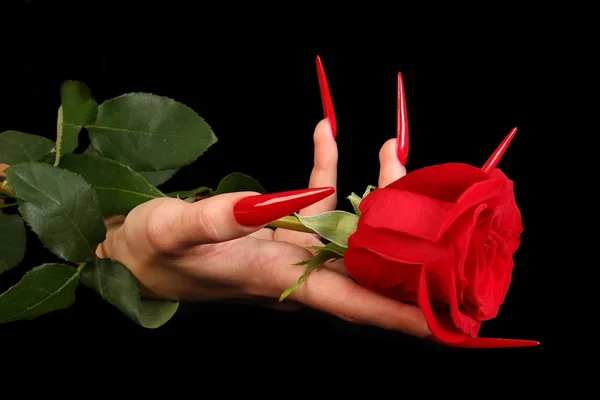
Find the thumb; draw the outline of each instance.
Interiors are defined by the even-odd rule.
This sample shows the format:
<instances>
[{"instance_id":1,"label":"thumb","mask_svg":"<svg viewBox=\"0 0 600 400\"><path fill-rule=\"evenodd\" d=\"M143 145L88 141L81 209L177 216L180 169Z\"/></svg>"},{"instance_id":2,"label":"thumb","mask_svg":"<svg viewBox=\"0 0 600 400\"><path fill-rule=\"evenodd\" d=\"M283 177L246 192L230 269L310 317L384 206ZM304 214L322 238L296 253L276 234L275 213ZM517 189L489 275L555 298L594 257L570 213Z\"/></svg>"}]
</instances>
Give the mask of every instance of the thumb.
<instances>
[{"instance_id":1,"label":"thumb","mask_svg":"<svg viewBox=\"0 0 600 400\"><path fill-rule=\"evenodd\" d=\"M280 218L291 214L332 195L336 190L332 187L296 190L262 195L255 192L240 192L223 194L208 198L195 203L187 203L182 212L180 223L180 227L171 231L178 237L176 242L196 245L223 242L242 237L250 234L262 228L269 223Z\"/></svg>"}]
</instances>

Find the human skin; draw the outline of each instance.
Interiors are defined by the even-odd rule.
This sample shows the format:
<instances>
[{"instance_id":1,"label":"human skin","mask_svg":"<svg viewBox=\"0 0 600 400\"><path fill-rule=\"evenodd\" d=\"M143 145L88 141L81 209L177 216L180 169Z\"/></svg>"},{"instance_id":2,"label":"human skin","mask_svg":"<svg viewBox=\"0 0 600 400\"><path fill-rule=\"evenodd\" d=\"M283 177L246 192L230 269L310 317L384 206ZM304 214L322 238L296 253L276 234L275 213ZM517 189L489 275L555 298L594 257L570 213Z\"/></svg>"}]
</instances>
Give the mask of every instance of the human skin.
<instances>
[{"instance_id":1,"label":"human skin","mask_svg":"<svg viewBox=\"0 0 600 400\"><path fill-rule=\"evenodd\" d=\"M304 305L350 322L399 331L422 338L428 337L430 333L422 313L417 306L388 298L360 286L347 276L342 260L325 264L325 268L317 271L282 303L276 301L284 290L295 283L304 271L304 266L293 265L314 255L305 246L322 245L317 235L280 229L266 229L265 225L243 226L236 221L233 211L235 204L240 200L259 193L239 192L215 196L193 203L171 198L154 199L138 206L127 215L107 218L107 239L96 249L99 257L115 259L127 267L138 279L144 296L194 302L224 301L229 302L246 302L283 309L295 309ZM317 125L314 134L314 166L308 183L309 188L336 187L338 151L329 123L326 118ZM382 146L379 156L380 164L379 187L383 187L405 175L406 171L398 160L396 139L391 139ZM304 216L335 210L338 197L334 194L299 211Z\"/></svg>"}]
</instances>

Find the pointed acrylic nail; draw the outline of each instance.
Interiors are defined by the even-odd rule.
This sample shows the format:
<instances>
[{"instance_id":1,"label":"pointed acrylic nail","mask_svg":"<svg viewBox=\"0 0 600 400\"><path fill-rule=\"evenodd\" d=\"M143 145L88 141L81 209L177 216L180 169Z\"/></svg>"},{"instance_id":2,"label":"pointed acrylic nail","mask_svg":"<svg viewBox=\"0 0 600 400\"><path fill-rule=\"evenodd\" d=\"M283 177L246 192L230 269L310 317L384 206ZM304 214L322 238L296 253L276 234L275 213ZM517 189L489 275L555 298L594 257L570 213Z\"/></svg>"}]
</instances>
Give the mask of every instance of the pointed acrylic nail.
<instances>
[{"instance_id":1,"label":"pointed acrylic nail","mask_svg":"<svg viewBox=\"0 0 600 400\"><path fill-rule=\"evenodd\" d=\"M405 167L407 160L409 147L408 124L406 101L402 75L399 71L398 75L397 92L397 155L400 162Z\"/></svg>"},{"instance_id":2,"label":"pointed acrylic nail","mask_svg":"<svg viewBox=\"0 0 600 400\"><path fill-rule=\"evenodd\" d=\"M468 340L456 344L452 347L465 348L476 348L480 349L487 348L510 348L533 347L538 346L540 343L536 341L515 339L508 339L486 338L469 338Z\"/></svg>"},{"instance_id":3,"label":"pointed acrylic nail","mask_svg":"<svg viewBox=\"0 0 600 400\"><path fill-rule=\"evenodd\" d=\"M539 342L530 340L512 339L488 338L473 338L467 337L464 341L452 343L443 342L431 335L430 339L435 342L447 346L457 348L487 349L498 348L510 348L533 347L540 345Z\"/></svg>"},{"instance_id":4,"label":"pointed acrylic nail","mask_svg":"<svg viewBox=\"0 0 600 400\"><path fill-rule=\"evenodd\" d=\"M269 194L250 196L242 199L235 204L233 210L236 221L240 224L246 226L254 226L265 225L270 222L291 214L317 202L329 196L335 192L334 187L324 187L320 188L312 188Z\"/></svg>"},{"instance_id":5,"label":"pointed acrylic nail","mask_svg":"<svg viewBox=\"0 0 600 400\"><path fill-rule=\"evenodd\" d=\"M509 133L499 146L497 148L487 161L481 169L485 172L489 172L493 170L498 164L505 152L510 143L515 135L517 129L515 126Z\"/></svg>"},{"instance_id":6,"label":"pointed acrylic nail","mask_svg":"<svg viewBox=\"0 0 600 400\"><path fill-rule=\"evenodd\" d=\"M321 60L319 56L317 56L316 59L318 80L319 84L322 103L323 107L324 117L328 119L332 132L334 139L336 138L337 130L337 124L335 114L331 97L327 80L323 66Z\"/></svg>"}]
</instances>

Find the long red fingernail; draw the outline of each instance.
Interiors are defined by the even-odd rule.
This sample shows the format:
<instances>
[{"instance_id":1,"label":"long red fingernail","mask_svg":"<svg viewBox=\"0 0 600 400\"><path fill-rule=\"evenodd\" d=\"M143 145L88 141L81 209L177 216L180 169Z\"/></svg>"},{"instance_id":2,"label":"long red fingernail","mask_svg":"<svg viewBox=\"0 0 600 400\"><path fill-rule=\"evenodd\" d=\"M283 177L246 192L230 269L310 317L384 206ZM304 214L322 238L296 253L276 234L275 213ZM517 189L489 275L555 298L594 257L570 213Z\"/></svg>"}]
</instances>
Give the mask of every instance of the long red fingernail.
<instances>
[{"instance_id":1,"label":"long red fingernail","mask_svg":"<svg viewBox=\"0 0 600 400\"><path fill-rule=\"evenodd\" d=\"M397 155L400 162L404 167L407 161L409 146L409 141L408 122L406 102L404 87L402 75L399 71L398 75L397 94Z\"/></svg>"},{"instance_id":2,"label":"long red fingernail","mask_svg":"<svg viewBox=\"0 0 600 400\"><path fill-rule=\"evenodd\" d=\"M320 188L312 188L269 194L250 196L242 199L235 204L233 210L236 221L240 224L246 226L257 226L266 224L280 218L291 214L317 202L329 196L335 192L334 187L324 187Z\"/></svg>"},{"instance_id":3,"label":"long red fingernail","mask_svg":"<svg viewBox=\"0 0 600 400\"><path fill-rule=\"evenodd\" d=\"M335 114L327 80L323 66L320 58L317 54L316 60L318 80L320 89L320 93L323 107L324 117L327 118L331 127L333 137L336 138L337 130L337 126Z\"/></svg>"},{"instance_id":4,"label":"long red fingernail","mask_svg":"<svg viewBox=\"0 0 600 400\"><path fill-rule=\"evenodd\" d=\"M443 342L434 337L430 337L433 341L450 347L461 348L477 348L481 349L486 348L509 348L532 347L540 345L539 342L530 340L512 339L486 338L473 338L467 337L464 341L456 343L449 343Z\"/></svg>"},{"instance_id":5,"label":"long red fingernail","mask_svg":"<svg viewBox=\"0 0 600 400\"><path fill-rule=\"evenodd\" d=\"M489 172L495 168L498 164L516 133L518 127L514 127L509 133L506 137L487 161L481 169L485 172Z\"/></svg>"}]
</instances>

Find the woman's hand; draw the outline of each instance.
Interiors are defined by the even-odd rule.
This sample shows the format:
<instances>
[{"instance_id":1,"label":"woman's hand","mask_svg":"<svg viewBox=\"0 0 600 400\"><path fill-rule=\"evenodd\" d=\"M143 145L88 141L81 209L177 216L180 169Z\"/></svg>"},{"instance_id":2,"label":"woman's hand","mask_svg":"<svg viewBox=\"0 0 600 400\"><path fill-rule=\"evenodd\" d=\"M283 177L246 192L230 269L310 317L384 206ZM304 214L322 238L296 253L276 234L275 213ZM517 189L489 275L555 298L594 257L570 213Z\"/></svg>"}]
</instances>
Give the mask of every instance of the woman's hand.
<instances>
[{"instance_id":1,"label":"woman's hand","mask_svg":"<svg viewBox=\"0 0 600 400\"><path fill-rule=\"evenodd\" d=\"M292 201L306 203L297 209L289 209L291 201L263 201L264 205L244 210L244 203L260 200L257 193L247 192L224 194L191 203L171 198L156 199L138 206L125 217L113 217L107 220L108 231L107 238L97 249L98 257L115 259L130 269L138 280L145 296L190 301L247 301L278 305L277 300L283 291L298 281L305 267L292 265L313 256L304 246L321 244L315 235L278 229L274 231L263 227L269 222L298 210L304 216L335 209L336 198L331 189L321 189ZM393 300L365 289L346 276L342 261L340 260L314 273L280 305L291 301L325 312L354 323L372 325L386 329L397 330L420 337L426 337L430 334L422 314L418 307ZM314 132L315 150L315 161L309 184L310 188L335 187L337 170L337 147L327 120L322 120ZM379 180L380 187L399 178L406 172L395 155L395 138L383 145L380 154L381 170Z\"/></svg>"}]
</instances>

